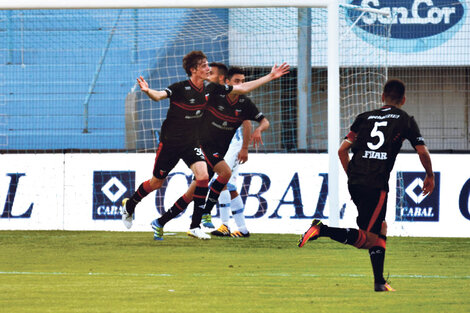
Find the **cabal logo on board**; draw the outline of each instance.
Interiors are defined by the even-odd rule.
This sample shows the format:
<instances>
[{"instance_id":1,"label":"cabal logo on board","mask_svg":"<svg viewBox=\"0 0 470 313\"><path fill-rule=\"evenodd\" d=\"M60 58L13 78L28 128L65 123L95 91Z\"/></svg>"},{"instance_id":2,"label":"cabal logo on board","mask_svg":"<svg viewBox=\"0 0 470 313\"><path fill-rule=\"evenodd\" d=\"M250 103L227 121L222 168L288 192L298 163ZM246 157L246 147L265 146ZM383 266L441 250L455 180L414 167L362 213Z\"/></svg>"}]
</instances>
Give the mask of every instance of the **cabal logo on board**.
<instances>
[{"instance_id":1,"label":"cabal logo on board","mask_svg":"<svg viewBox=\"0 0 470 313\"><path fill-rule=\"evenodd\" d=\"M366 8L378 10L383 14L372 12L368 12L364 13L360 11L349 9L347 13L350 23L355 23L354 31L364 40L372 44L380 42L377 37L390 38L391 41L387 47L390 51L409 52L424 51L441 45L448 40L453 37L463 24L466 11L464 6L464 2L457 0L354 0L350 4Z\"/></svg>"},{"instance_id":2,"label":"cabal logo on board","mask_svg":"<svg viewBox=\"0 0 470 313\"><path fill-rule=\"evenodd\" d=\"M395 221L439 221L439 210L440 176L440 172L435 172L435 186L432 194L423 195L422 190L424 184L425 173L421 172L397 172L396 215Z\"/></svg>"},{"instance_id":3,"label":"cabal logo on board","mask_svg":"<svg viewBox=\"0 0 470 313\"><path fill-rule=\"evenodd\" d=\"M93 219L121 219L121 203L123 198L129 197L134 193L135 179L135 172L127 171L94 171L93 180Z\"/></svg>"}]
</instances>

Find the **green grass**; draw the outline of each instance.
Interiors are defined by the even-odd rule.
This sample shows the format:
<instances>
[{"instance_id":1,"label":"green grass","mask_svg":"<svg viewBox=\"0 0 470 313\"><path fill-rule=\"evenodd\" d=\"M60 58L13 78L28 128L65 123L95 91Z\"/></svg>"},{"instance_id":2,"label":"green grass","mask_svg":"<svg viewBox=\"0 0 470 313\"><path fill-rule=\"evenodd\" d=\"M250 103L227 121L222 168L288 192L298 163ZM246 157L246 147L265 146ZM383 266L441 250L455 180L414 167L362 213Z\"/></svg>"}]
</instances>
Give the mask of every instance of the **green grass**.
<instances>
[{"instance_id":1,"label":"green grass","mask_svg":"<svg viewBox=\"0 0 470 313\"><path fill-rule=\"evenodd\" d=\"M12 231L0 231L0 312L22 312L259 312L470 312L470 238L389 238L385 272L390 274L391 285L398 291L393 293L377 293L373 291L373 279L368 253L324 238L308 243L302 250L296 246L298 235L265 235L255 234L246 239L217 238L207 241L196 240L185 235L166 236L164 242L153 242L152 233L120 232Z\"/></svg>"}]
</instances>

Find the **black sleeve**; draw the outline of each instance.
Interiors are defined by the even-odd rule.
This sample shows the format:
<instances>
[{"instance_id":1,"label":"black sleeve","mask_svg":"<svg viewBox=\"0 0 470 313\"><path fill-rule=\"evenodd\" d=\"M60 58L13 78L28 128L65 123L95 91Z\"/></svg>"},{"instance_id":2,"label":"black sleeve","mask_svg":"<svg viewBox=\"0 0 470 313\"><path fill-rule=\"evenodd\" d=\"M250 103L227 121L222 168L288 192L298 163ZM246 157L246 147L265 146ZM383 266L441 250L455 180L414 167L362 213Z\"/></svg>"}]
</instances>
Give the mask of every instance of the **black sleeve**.
<instances>
[{"instance_id":1,"label":"black sleeve","mask_svg":"<svg viewBox=\"0 0 470 313\"><path fill-rule=\"evenodd\" d=\"M350 128L350 132L351 131L357 134L359 132L361 123L362 123L363 119L363 114L359 114L361 115L358 115L353 123Z\"/></svg>"},{"instance_id":2,"label":"black sleeve","mask_svg":"<svg viewBox=\"0 0 470 313\"><path fill-rule=\"evenodd\" d=\"M179 88L180 90L182 85L181 82L177 82L167 87L164 91L167 93L168 97L169 98L175 97L174 96L179 94Z\"/></svg>"},{"instance_id":3,"label":"black sleeve","mask_svg":"<svg viewBox=\"0 0 470 313\"><path fill-rule=\"evenodd\" d=\"M425 145L424 139L421 134L418 126L413 116L408 119L408 126L407 133L405 137L409 140L412 146L414 147L418 145Z\"/></svg>"},{"instance_id":4,"label":"black sleeve","mask_svg":"<svg viewBox=\"0 0 470 313\"><path fill-rule=\"evenodd\" d=\"M246 104L247 109L246 120L251 120L259 122L265 118L264 114L261 112L259 110L255 104L247 97L244 97Z\"/></svg>"},{"instance_id":5,"label":"black sleeve","mask_svg":"<svg viewBox=\"0 0 470 313\"><path fill-rule=\"evenodd\" d=\"M205 86L206 92L210 93L224 94L228 94L233 90L233 86L227 85L222 85L215 83L210 82Z\"/></svg>"}]
</instances>

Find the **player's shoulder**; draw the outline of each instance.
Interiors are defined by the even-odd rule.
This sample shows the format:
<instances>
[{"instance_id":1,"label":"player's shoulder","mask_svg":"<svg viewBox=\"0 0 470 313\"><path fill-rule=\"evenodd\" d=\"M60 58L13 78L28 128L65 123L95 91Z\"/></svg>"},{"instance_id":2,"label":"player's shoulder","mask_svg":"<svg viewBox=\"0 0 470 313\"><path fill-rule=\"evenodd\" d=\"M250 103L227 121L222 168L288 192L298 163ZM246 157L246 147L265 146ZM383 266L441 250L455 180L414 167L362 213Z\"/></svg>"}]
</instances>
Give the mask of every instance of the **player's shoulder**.
<instances>
[{"instance_id":1,"label":"player's shoulder","mask_svg":"<svg viewBox=\"0 0 470 313\"><path fill-rule=\"evenodd\" d=\"M239 95L238 102L242 104L247 103L252 103L252 101L248 96L241 94L243 95Z\"/></svg>"},{"instance_id":2,"label":"player's shoulder","mask_svg":"<svg viewBox=\"0 0 470 313\"><path fill-rule=\"evenodd\" d=\"M207 91L212 92L222 92L226 93L230 92L233 88L233 87L226 84L223 85L216 83L208 81L204 81L204 86Z\"/></svg>"},{"instance_id":3,"label":"player's shoulder","mask_svg":"<svg viewBox=\"0 0 470 313\"><path fill-rule=\"evenodd\" d=\"M383 107L364 112L358 115L358 118L373 119L394 119L409 118L409 116L407 112L401 109L394 106L383 106Z\"/></svg>"},{"instance_id":4,"label":"player's shoulder","mask_svg":"<svg viewBox=\"0 0 470 313\"><path fill-rule=\"evenodd\" d=\"M185 89L191 90L189 89L191 88L189 80L184 80L182 81L178 81L171 84L168 88L170 89L174 89L174 90L178 89L182 89L186 87L190 87Z\"/></svg>"}]
</instances>

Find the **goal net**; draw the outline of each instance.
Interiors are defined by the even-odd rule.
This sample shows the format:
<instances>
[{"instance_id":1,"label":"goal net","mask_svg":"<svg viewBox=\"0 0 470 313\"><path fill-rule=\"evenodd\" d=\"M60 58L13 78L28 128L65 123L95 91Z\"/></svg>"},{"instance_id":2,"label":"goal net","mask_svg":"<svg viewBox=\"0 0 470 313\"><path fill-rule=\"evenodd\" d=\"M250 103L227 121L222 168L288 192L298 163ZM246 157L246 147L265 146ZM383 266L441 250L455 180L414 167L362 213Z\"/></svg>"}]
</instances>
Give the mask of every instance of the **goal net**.
<instances>
[{"instance_id":1,"label":"goal net","mask_svg":"<svg viewBox=\"0 0 470 313\"><path fill-rule=\"evenodd\" d=\"M328 102L329 95L328 12L327 8L226 8L196 9L188 8L130 9L4 10L0 12L2 47L0 51L2 66L0 81L0 150L4 152L136 152L154 152L158 146L161 126L166 116L169 104L168 100L154 102L141 92L136 82L136 77L143 76L152 89L162 90L173 83L188 78L182 67L182 57L192 50L203 50L210 62L219 62L245 68L247 81L266 75L274 64L288 63L292 66L289 74L254 91L249 95L269 120L271 126L263 135L264 144L257 152L282 153L323 152L337 153L329 145L329 141L341 141L357 113L380 106L381 88L387 77L388 30L384 23L374 23L378 13L344 5L339 8L338 56L339 72L339 111L340 129L334 137L328 132L329 108L338 104ZM331 180L339 174L331 170L324 177L332 191L337 189L337 184ZM322 189L318 201L326 201L328 188ZM336 192L331 192L328 198L338 197ZM377 43L370 46L370 37ZM330 207L340 207L335 203L330 203Z\"/></svg>"},{"instance_id":2,"label":"goal net","mask_svg":"<svg viewBox=\"0 0 470 313\"><path fill-rule=\"evenodd\" d=\"M268 73L275 63L289 62L292 69L290 74L251 93L251 97L271 122L271 127L264 135L263 152L326 152L328 139L327 128L327 9L309 8L309 25L299 21L299 8L234 9L110 9L88 10L14 10L0 11L2 47L0 51L2 63L0 109L0 151L31 151L35 152L64 150L105 152L128 151L146 152L155 150L158 144L160 127L168 108L168 100L156 103L140 92L134 80L141 75L149 82L151 88L161 90L173 83L187 78L181 64L184 55L193 50L203 50L211 62L221 62L231 66L243 66L249 81ZM358 113L379 105L382 85L387 76L387 28L370 22L372 14L347 7L340 7L340 45L339 49L340 73L341 136L347 133L347 128ZM311 78L304 110L299 110L298 66L300 58L309 54L298 50L310 48ZM360 36L374 36L384 44L382 48L366 47ZM312 45L299 45L299 32L307 29ZM303 132L305 144L298 144ZM307 124L299 124L299 119L304 119Z\"/></svg>"}]
</instances>

